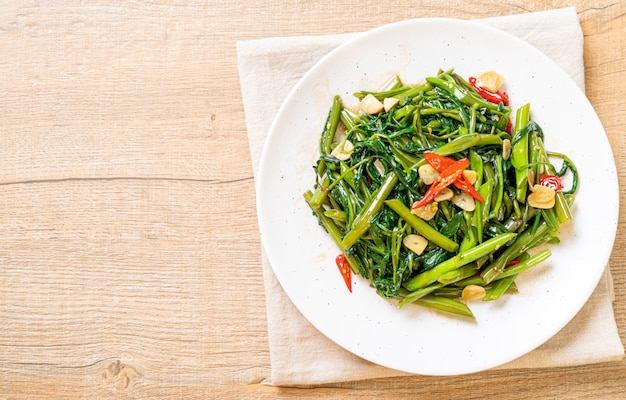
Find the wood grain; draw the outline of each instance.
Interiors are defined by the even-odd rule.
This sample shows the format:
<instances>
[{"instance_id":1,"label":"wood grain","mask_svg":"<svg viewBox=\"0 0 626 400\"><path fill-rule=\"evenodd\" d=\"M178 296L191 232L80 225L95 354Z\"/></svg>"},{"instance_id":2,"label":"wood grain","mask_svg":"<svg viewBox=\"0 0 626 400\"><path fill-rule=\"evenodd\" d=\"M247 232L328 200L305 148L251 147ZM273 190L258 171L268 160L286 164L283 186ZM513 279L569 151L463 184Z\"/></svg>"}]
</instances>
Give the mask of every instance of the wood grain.
<instances>
[{"instance_id":1,"label":"wood grain","mask_svg":"<svg viewBox=\"0 0 626 400\"><path fill-rule=\"evenodd\" d=\"M622 98L626 90L625 4L615 1L498 1L329 2L285 1L157 1L113 2L71 1L58 4L34 0L20 4L0 3L0 163L0 398L205 398L226 399L323 398L398 399L425 396L433 398L586 398L619 399L626 390L626 361L561 369L522 371L495 371L450 378L414 377L343 383L315 389L282 389L262 385L270 370L254 188L237 71L236 41L264 37L356 32L406 18L441 16L461 18L489 17L575 5L585 34L586 91L610 138L623 184L626 177L620 155L626 147L623 131L626 121ZM619 228L611 263L615 286L615 313L622 340L626 343L626 236Z\"/></svg>"}]
</instances>

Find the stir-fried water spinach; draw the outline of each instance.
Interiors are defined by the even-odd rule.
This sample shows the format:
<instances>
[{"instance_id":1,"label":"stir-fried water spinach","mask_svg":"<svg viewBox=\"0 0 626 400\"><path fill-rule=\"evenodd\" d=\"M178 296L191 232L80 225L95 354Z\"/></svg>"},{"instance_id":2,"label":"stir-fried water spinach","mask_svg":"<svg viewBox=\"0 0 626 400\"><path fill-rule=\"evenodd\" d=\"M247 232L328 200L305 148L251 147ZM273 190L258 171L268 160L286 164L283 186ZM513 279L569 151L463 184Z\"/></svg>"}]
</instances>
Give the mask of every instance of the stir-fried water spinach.
<instances>
[{"instance_id":1,"label":"stir-fried water spinach","mask_svg":"<svg viewBox=\"0 0 626 400\"><path fill-rule=\"evenodd\" d=\"M513 112L508 103L508 96L488 82L490 77L501 77L491 72L479 79L472 77L466 80L451 70L440 71L420 85L404 85L397 76L378 92L362 91L354 94L359 100L359 110L344 107L341 97L335 96L320 139L314 188L303 195L314 214L341 250L336 262L350 292L353 272L367 279L382 297L398 299L400 307L416 304L467 317L474 317L467 304L470 300L496 300L505 293L516 293L515 279L519 273L544 261L550 256L550 250L531 251L539 245L558 242L558 226L572 219L571 209L578 182L578 173L573 162L566 155L545 151L544 134L540 126L530 118L530 104L525 104ZM565 174L570 175L570 187L565 189L561 180Z\"/></svg>"}]
</instances>

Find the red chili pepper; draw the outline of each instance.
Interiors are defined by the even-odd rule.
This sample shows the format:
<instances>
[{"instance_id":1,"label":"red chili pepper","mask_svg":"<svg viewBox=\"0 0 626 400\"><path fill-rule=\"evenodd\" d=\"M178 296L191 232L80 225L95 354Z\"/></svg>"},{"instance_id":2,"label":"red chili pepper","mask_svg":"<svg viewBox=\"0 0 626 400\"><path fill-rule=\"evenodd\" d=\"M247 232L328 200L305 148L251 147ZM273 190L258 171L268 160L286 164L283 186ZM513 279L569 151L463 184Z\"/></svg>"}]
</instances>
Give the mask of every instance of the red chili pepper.
<instances>
[{"instance_id":1,"label":"red chili pepper","mask_svg":"<svg viewBox=\"0 0 626 400\"><path fill-rule=\"evenodd\" d=\"M505 265L505 268L508 267L515 265L520 264L521 261L517 259L513 259L515 260L512 260Z\"/></svg>"},{"instance_id":2,"label":"red chili pepper","mask_svg":"<svg viewBox=\"0 0 626 400\"><path fill-rule=\"evenodd\" d=\"M454 182L454 186L466 192L472 196L475 199L481 202L482 203L484 203L484 200L480 194L476 191L474 187L467 179L464 175L460 175L462 176Z\"/></svg>"},{"instance_id":3,"label":"red chili pepper","mask_svg":"<svg viewBox=\"0 0 626 400\"><path fill-rule=\"evenodd\" d=\"M336 264L344 280L349 291L352 292L351 268L344 254L342 253L336 257Z\"/></svg>"},{"instance_id":4,"label":"red chili pepper","mask_svg":"<svg viewBox=\"0 0 626 400\"><path fill-rule=\"evenodd\" d=\"M456 161L454 159L436 154L437 153L428 152L423 155L427 161L435 170L441 174L444 170L454 163ZM484 203L484 199L478 193L473 186L462 173L457 179L453 182L454 186L466 192L479 201Z\"/></svg>"},{"instance_id":5,"label":"red chili pepper","mask_svg":"<svg viewBox=\"0 0 626 400\"><path fill-rule=\"evenodd\" d=\"M434 183L430 186L428 190L422 198L411 207L414 209L419 208L429 203L445 188L451 185L461 176L463 172L469 165L469 159L465 158L455 162L444 169L439 175Z\"/></svg>"},{"instance_id":6,"label":"red chili pepper","mask_svg":"<svg viewBox=\"0 0 626 400\"><path fill-rule=\"evenodd\" d=\"M494 92L489 91L477 85L477 79L474 77L470 77L469 82L477 91L484 99L496 104L502 102L505 106L509 106L509 101L508 94L500 91Z\"/></svg>"},{"instance_id":7,"label":"red chili pepper","mask_svg":"<svg viewBox=\"0 0 626 400\"><path fill-rule=\"evenodd\" d=\"M540 174L540 185L548 187L552 189L557 193L559 192L563 189L563 185L559 177L554 175L542 174Z\"/></svg>"},{"instance_id":8,"label":"red chili pepper","mask_svg":"<svg viewBox=\"0 0 626 400\"><path fill-rule=\"evenodd\" d=\"M428 153L424 153L424 157L429 164L438 172L440 173L455 162L455 160L451 158L439 155L435 153L431 152L426 152Z\"/></svg>"}]
</instances>

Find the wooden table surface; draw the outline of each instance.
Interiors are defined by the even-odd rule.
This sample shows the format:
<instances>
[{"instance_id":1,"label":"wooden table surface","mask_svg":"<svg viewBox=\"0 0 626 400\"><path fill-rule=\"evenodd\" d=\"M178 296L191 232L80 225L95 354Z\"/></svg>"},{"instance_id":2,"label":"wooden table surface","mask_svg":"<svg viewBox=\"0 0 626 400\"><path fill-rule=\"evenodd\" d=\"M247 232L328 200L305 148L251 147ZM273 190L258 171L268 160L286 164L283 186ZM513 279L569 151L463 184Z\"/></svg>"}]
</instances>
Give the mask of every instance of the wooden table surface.
<instances>
[{"instance_id":1,"label":"wooden table surface","mask_svg":"<svg viewBox=\"0 0 626 400\"><path fill-rule=\"evenodd\" d=\"M236 41L274 36L312 35L361 31L401 19L434 16L464 18L489 17L575 5L585 36L584 54L587 92L603 123L613 147L622 185L626 177L620 155L626 148L624 95L626 91L626 5L618 1L416 1L362 2L339 0L330 2L284 1L113 1L104 6L95 1L48 2L35 0L20 2L3 1L0 7L0 346L0 398L199 398L232 399L319 398L405 399L417 397L475 399L583 398L622 399L626 394L626 361L546 370L492 371L466 376L438 378L420 376L336 384L314 389L274 388L262 384L270 370L254 187L237 68ZM626 237L620 228L611 260L615 286L615 313L622 340L626 343Z\"/></svg>"}]
</instances>

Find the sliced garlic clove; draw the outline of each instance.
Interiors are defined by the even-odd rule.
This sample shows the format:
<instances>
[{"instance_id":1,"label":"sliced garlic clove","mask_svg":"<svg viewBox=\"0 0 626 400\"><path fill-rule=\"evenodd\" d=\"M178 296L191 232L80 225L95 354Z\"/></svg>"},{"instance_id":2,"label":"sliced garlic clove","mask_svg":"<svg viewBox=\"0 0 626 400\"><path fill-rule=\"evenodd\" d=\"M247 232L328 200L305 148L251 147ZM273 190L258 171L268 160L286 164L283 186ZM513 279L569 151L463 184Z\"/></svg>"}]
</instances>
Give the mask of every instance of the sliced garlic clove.
<instances>
[{"instance_id":1,"label":"sliced garlic clove","mask_svg":"<svg viewBox=\"0 0 626 400\"><path fill-rule=\"evenodd\" d=\"M433 184L436 180L438 178L439 174L430 164L424 164L418 168L418 174L424 183L424 184L429 185Z\"/></svg>"},{"instance_id":2,"label":"sliced garlic clove","mask_svg":"<svg viewBox=\"0 0 626 400\"><path fill-rule=\"evenodd\" d=\"M371 94L368 94L361 100L360 105L360 109L363 113L373 115L380 113L384 108L383 103L379 101L376 97Z\"/></svg>"},{"instance_id":3,"label":"sliced garlic clove","mask_svg":"<svg viewBox=\"0 0 626 400\"><path fill-rule=\"evenodd\" d=\"M494 71L486 71L477 76L477 86L478 86L488 91L493 92L497 92L504 83L504 77L496 72Z\"/></svg>"},{"instance_id":4,"label":"sliced garlic clove","mask_svg":"<svg viewBox=\"0 0 626 400\"><path fill-rule=\"evenodd\" d=\"M417 216L426 221L431 220L436 214L438 210L438 206L437 202L431 202L421 207L413 209L411 209L411 213Z\"/></svg>"},{"instance_id":5,"label":"sliced garlic clove","mask_svg":"<svg viewBox=\"0 0 626 400\"><path fill-rule=\"evenodd\" d=\"M454 193L452 189L448 188L445 188L441 190L441 192L435 197L434 201L439 202L449 200L454 196Z\"/></svg>"},{"instance_id":6,"label":"sliced garlic clove","mask_svg":"<svg viewBox=\"0 0 626 400\"><path fill-rule=\"evenodd\" d=\"M470 184L474 185L476 183L477 179L477 172L473 170L469 170L467 169L463 171L463 174Z\"/></svg>"},{"instance_id":7,"label":"sliced garlic clove","mask_svg":"<svg viewBox=\"0 0 626 400\"><path fill-rule=\"evenodd\" d=\"M466 301L477 300L483 299L486 294L486 291L484 287L477 285L469 285L463 288L461 296L462 300Z\"/></svg>"},{"instance_id":8,"label":"sliced garlic clove","mask_svg":"<svg viewBox=\"0 0 626 400\"><path fill-rule=\"evenodd\" d=\"M461 192L454 195L451 200L453 204L464 210L469 212L474 211L475 207L475 201L473 197L469 194L465 192Z\"/></svg>"},{"instance_id":9,"label":"sliced garlic clove","mask_svg":"<svg viewBox=\"0 0 626 400\"><path fill-rule=\"evenodd\" d=\"M411 234L406 236L403 240L404 246L418 255L421 255L424 251L428 244L428 241L424 237L415 234Z\"/></svg>"},{"instance_id":10,"label":"sliced garlic clove","mask_svg":"<svg viewBox=\"0 0 626 400\"><path fill-rule=\"evenodd\" d=\"M502 143L502 156L503 160L508 160L511 154L512 148L511 141L508 139L504 139Z\"/></svg>"},{"instance_id":11,"label":"sliced garlic clove","mask_svg":"<svg viewBox=\"0 0 626 400\"><path fill-rule=\"evenodd\" d=\"M544 209L549 209L555 206L555 202L556 192L551 188L539 184L535 184L531 188L532 193L528 195L527 200L529 205L535 208Z\"/></svg>"},{"instance_id":12,"label":"sliced garlic clove","mask_svg":"<svg viewBox=\"0 0 626 400\"><path fill-rule=\"evenodd\" d=\"M398 98L390 97L388 98L384 98L383 102L384 110L387 112L397 105L398 103L399 105L399 100Z\"/></svg>"},{"instance_id":13,"label":"sliced garlic clove","mask_svg":"<svg viewBox=\"0 0 626 400\"><path fill-rule=\"evenodd\" d=\"M346 139L338 144L332 151L331 155L340 160L345 161L349 159L353 150L354 150L354 146L352 142Z\"/></svg>"}]
</instances>

